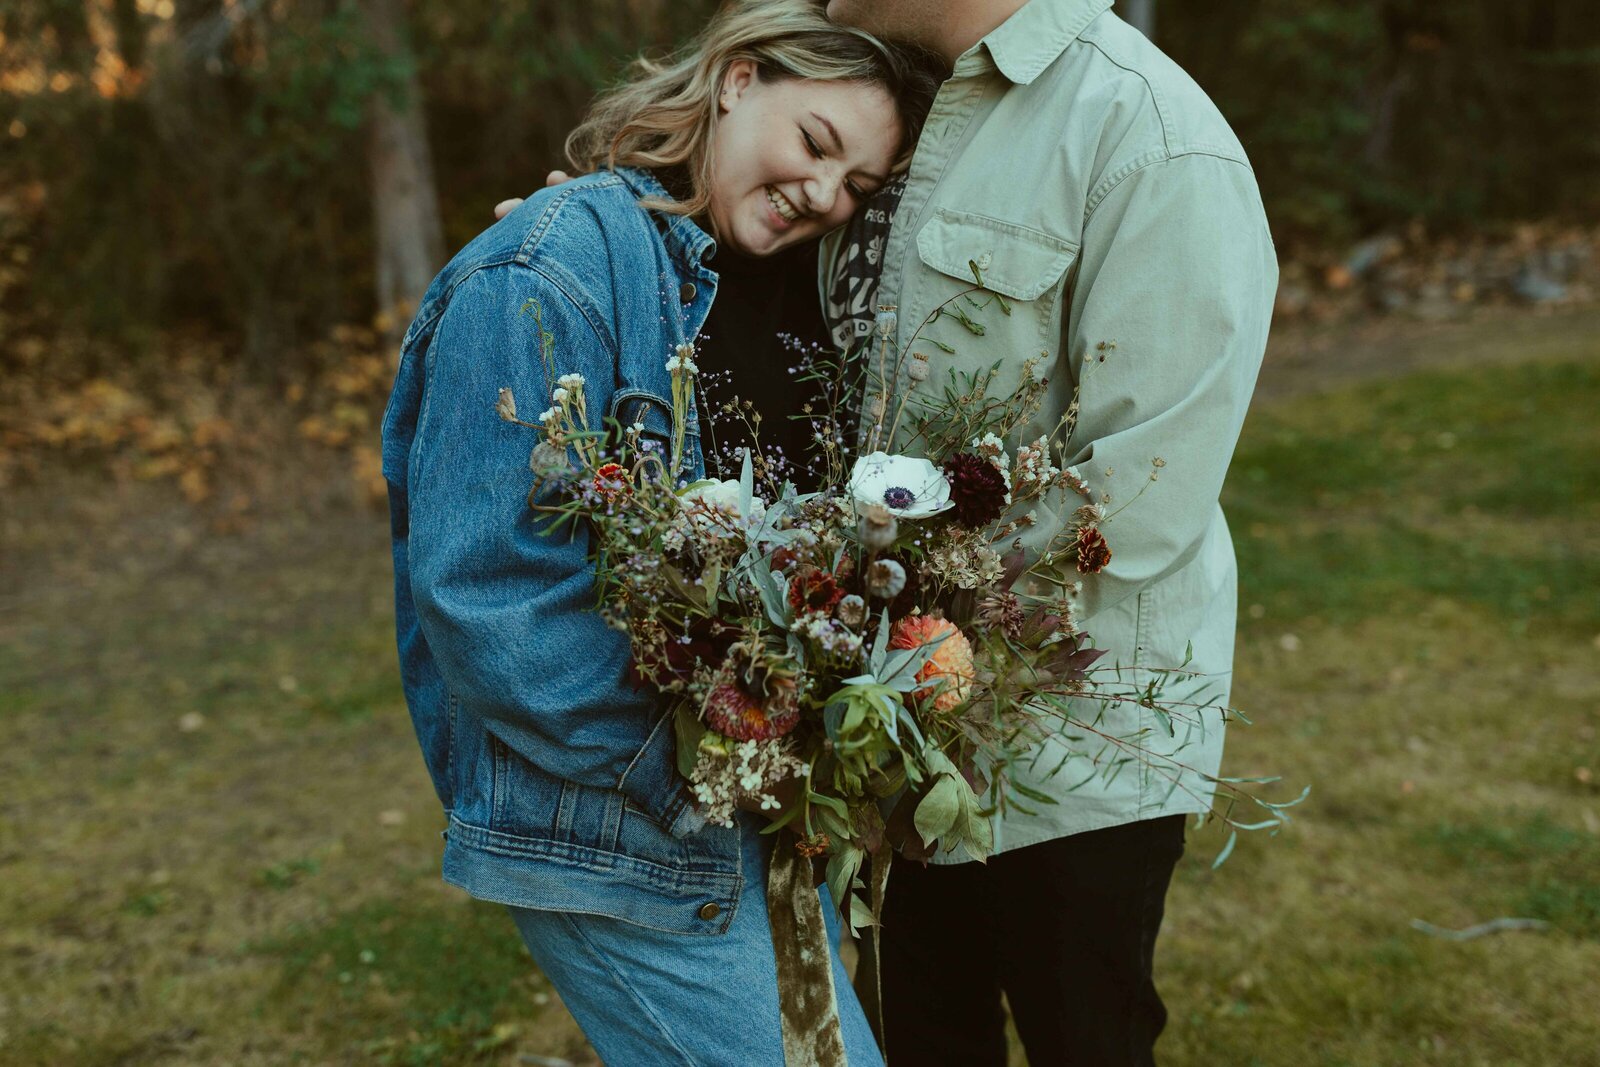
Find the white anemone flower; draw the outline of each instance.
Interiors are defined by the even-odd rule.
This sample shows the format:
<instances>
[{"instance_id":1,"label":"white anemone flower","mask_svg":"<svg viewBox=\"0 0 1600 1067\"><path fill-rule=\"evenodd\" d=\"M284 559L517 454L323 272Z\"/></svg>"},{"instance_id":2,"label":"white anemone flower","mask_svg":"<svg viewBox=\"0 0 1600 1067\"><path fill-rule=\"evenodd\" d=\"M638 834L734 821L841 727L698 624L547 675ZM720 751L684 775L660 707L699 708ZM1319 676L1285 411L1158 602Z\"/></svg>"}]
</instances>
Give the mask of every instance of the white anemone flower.
<instances>
[{"instance_id":1,"label":"white anemone flower","mask_svg":"<svg viewBox=\"0 0 1600 1067\"><path fill-rule=\"evenodd\" d=\"M679 500L686 513L704 528L724 534L731 533L730 526L752 531L761 525L766 516L766 503L758 496L752 496L750 515L741 514L740 506L742 493L740 483L734 480L719 481L708 479L692 484L679 492Z\"/></svg>"},{"instance_id":2,"label":"white anemone flower","mask_svg":"<svg viewBox=\"0 0 1600 1067\"><path fill-rule=\"evenodd\" d=\"M889 454L879 451L856 459L849 482L850 494L862 505L874 504L884 506L897 518L914 520L931 517L952 507L949 481L928 459Z\"/></svg>"}]
</instances>

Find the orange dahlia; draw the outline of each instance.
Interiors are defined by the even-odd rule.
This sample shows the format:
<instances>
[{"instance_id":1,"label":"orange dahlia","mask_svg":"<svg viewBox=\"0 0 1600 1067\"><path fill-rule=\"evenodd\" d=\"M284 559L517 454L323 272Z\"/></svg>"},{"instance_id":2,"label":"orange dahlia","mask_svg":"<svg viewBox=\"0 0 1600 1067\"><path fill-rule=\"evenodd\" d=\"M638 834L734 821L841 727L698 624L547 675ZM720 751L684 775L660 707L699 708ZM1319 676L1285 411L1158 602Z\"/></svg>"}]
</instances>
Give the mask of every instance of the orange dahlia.
<instances>
[{"instance_id":1,"label":"orange dahlia","mask_svg":"<svg viewBox=\"0 0 1600 1067\"><path fill-rule=\"evenodd\" d=\"M926 706L929 711L941 712L952 710L968 698L975 675L971 645L963 633L947 620L926 616L913 615L902 618L894 627L890 640L890 649L914 649L943 638L915 678L923 685L911 695L918 701L933 698ZM935 697L933 692L942 680L945 684Z\"/></svg>"}]
</instances>

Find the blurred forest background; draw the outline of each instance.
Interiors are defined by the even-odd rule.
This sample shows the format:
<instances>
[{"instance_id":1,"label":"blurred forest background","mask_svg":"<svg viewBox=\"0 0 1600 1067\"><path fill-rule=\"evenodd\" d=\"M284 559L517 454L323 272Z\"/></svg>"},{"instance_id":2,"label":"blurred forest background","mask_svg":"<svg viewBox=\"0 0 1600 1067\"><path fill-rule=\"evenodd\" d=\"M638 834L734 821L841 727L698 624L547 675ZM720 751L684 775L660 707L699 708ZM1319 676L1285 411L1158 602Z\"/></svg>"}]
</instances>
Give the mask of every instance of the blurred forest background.
<instances>
[{"instance_id":1,"label":"blurred forest background","mask_svg":"<svg viewBox=\"0 0 1600 1067\"><path fill-rule=\"evenodd\" d=\"M439 882L436 805L398 689L377 428L410 302L453 249L490 223L494 202L538 189L584 103L640 49L663 50L701 25L714 0L0 0L0 793L0 1064L593 1063L592 1056L498 911ZM1278 840L1247 842L1215 873L1216 836L1197 831L1173 889L1156 972L1173 1013L1162 1061L1184 1067L1600 1066L1600 669L1600 14L1591 0L1119 0L1118 8L1191 72L1239 132L1257 170L1283 263L1273 340L1224 497L1240 558L1240 634L1235 697L1259 725L1229 733L1228 774L1280 773L1314 794ZM1413 918L1456 929L1510 915L1545 926L1458 942L1418 931Z\"/></svg>"},{"instance_id":2,"label":"blurred forest background","mask_svg":"<svg viewBox=\"0 0 1600 1067\"><path fill-rule=\"evenodd\" d=\"M0 24L0 376L34 375L47 349L50 383L135 368L161 374L183 359L183 340L216 341L210 361L278 386L303 381L340 354L352 328L392 328L445 255L486 225L493 202L537 188L586 102L638 50L667 48L701 24L715 0L530 0L472 5L423 0L3 0ZM1151 26L1158 41L1213 96L1250 151L1284 257L1320 263L1361 237L1422 226L1429 235L1478 234L1515 221L1592 219L1600 202L1600 21L1591 0L1442 4L1418 0L1138 0L1123 12Z\"/></svg>"}]
</instances>

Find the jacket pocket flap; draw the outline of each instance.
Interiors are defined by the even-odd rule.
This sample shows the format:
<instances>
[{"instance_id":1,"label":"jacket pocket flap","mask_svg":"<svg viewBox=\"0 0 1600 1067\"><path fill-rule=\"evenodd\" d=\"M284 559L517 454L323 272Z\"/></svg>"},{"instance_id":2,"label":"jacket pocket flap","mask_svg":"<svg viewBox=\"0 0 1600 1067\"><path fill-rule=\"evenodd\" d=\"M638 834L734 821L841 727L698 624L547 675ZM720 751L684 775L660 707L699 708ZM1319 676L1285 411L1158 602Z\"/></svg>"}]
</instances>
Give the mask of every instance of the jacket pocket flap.
<instances>
[{"instance_id":1,"label":"jacket pocket flap","mask_svg":"<svg viewBox=\"0 0 1600 1067\"><path fill-rule=\"evenodd\" d=\"M974 263L981 273L984 287L1017 300L1035 300L1059 280L1078 253L1078 247L1039 230L989 217L941 208L917 235L918 256L927 266L960 280L974 282Z\"/></svg>"}]
</instances>

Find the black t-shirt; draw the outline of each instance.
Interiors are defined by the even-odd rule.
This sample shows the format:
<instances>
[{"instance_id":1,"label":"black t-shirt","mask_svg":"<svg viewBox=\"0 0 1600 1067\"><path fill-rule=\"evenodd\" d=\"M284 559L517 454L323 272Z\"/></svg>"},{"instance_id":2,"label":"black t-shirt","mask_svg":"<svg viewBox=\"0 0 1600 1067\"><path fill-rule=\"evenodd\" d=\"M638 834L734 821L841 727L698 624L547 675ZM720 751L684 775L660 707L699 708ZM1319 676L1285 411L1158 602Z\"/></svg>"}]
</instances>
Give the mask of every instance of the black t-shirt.
<instances>
[{"instance_id":1,"label":"black t-shirt","mask_svg":"<svg viewBox=\"0 0 1600 1067\"><path fill-rule=\"evenodd\" d=\"M832 273L836 281L823 309L818 290L818 244L812 241L769 257L748 257L721 246L709 264L719 275L717 294L697 342L705 398L715 408L735 400L748 401L762 414L760 437L763 453L784 457L781 470L802 492L816 489L816 475L810 472L812 437L819 427L803 410L808 402L823 414L819 385L798 380L807 355L819 349L854 354L871 335L883 250L906 181L901 175L885 185L849 222ZM728 478L739 475L738 448L749 441L740 418L712 410L714 425L701 430L708 474ZM687 175L679 168L657 173L671 194L682 199L688 191ZM854 425L850 412L839 412L843 426Z\"/></svg>"},{"instance_id":2,"label":"black t-shirt","mask_svg":"<svg viewBox=\"0 0 1600 1067\"><path fill-rule=\"evenodd\" d=\"M703 389L715 420L711 434L701 429L709 475L715 472L712 435L722 459L721 477L738 477L736 449L748 443L748 432L739 416L720 411L722 404L748 400L761 415L760 440L763 453L776 462L780 454L789 464L785 473L803 492L815 488L807 471L813 427L802 406L819 398L812 383L798 381L807 351L825 343L826 332L817 289L817 244L810 243L766 257L748 257L721 247L708 264L719 275L716 295L697 342Z\"/></svg>"}]
</instances>

